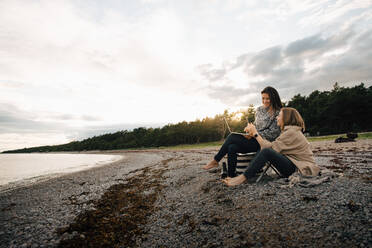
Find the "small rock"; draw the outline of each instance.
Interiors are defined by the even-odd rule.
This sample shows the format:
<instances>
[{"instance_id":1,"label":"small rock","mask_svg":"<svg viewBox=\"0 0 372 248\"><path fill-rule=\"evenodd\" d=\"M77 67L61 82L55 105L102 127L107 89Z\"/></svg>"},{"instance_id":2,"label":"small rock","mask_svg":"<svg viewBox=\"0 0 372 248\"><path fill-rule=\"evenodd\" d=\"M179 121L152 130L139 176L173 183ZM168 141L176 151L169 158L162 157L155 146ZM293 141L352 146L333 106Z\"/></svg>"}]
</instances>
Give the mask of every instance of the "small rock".
<instances>
[{"instance_id":1,"label":"small rock","mask_svg":"<svg viewBox=\"0 0 372 248\"><path fill-rule=\"evenodd\" d=\"M235 234L233 237L233 239L239 239L240 237L240 235L239 234Z\"/></svg>"}]
</instances>

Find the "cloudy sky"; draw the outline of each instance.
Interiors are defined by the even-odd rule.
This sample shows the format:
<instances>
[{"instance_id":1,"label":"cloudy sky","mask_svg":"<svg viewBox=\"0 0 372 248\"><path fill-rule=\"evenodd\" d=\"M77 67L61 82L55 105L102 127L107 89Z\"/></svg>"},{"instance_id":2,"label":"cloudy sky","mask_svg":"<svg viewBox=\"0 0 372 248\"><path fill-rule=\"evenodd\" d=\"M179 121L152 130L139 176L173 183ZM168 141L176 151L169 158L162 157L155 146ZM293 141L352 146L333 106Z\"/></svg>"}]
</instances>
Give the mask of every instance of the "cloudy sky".
<instances>
[{"instance_id":1,"label":"cloudy sky","mask_svg":"<svg viewBox=\"0 0 372 248\"><path fill-rule=\"evenodd\" d=\"M33 146L59 144L100 134L142 126L148 127L193 120L222 113L224 109L241 109L252 103L257 106L260 102L260 92L267 84L276 87L285 102L296 94L306 95L315 90L330 90L336 81L342 86L351 86L364 82L368 87L372 81L372 0L340 0L336 1L292 0L265 1L259 0L90 0L0 0L0 151Z\"/></svg>"}]
</instances>

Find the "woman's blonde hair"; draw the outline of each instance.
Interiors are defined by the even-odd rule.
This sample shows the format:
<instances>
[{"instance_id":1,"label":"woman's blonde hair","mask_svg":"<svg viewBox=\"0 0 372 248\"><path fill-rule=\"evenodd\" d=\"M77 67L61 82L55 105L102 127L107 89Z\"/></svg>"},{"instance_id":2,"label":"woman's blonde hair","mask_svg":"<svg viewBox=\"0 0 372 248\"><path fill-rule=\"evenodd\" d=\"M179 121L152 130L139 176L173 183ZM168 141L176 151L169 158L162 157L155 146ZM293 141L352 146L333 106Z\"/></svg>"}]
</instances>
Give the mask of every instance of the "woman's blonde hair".
<instances>
[{"instance_id":1,"label":"woman's blonde hair","mask_svg":"<svg viewBox=\"0 0 372 248\"><path fill-rule=\"evenodd\" d=\"M280 110L282 111L283 123L283 128L288 125L297 126L301 127L303 132L305 131L305 124L303 119L300 114L296 109L289 107L284 107Z\"/></svg>"}]
</instances>

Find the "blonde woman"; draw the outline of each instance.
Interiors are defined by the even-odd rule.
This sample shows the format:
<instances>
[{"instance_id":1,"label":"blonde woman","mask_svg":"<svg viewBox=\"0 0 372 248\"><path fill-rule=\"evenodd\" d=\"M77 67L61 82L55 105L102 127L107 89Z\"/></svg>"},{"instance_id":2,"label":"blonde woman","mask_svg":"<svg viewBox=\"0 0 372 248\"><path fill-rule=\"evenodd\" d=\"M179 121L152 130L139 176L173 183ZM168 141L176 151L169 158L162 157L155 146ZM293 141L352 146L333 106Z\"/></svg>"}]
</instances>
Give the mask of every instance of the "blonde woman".
<instances>
[{"instance_id":1,"label":"blonde woman","mask_svg":"<svg viewBox=\"0 0 372 248\"><path fill-rule=\"evenodd\" d=\"M320 169L315 163L312 151L311 151L309 143L303 133L305 129L305 124L302 117L296 109L287 107L283 107L280 111L277 117L277 124L281 130L281 134L275 141L271 142L265 139L258 133L256 128L253 124L249 124L245 129L251 136L255 138L260 145L262 149L251 162L245 173L233 178L227 178L223 181L226 185L231 186L239 185L248 179L255 176L263 167L268 160L283 176L288 177L296 171L298 170L302 175L315 176L319 174Z\"/></svg>"}]
</instances>

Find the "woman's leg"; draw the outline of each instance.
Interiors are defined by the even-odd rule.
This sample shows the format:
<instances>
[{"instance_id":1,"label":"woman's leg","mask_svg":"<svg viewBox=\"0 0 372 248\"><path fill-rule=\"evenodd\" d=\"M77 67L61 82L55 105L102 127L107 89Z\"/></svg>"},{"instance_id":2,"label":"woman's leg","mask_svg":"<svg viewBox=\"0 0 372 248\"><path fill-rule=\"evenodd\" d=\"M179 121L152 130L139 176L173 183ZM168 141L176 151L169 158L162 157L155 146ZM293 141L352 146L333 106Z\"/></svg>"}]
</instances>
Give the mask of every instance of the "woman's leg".
<instances>
[{"instance_id":1,"label":"woman's leg","mask_svg":"<svg viewBox=\"0 0 372 248\"><path fill-rule=\"evenodd\" d=\"M235 171L236 166L237 154L235 153L240 153L255 152L259 150L260 146L258 142L254 138L248 139L241 135L235 134L230 134L226 139L224 143L221 147L218 153L214 157L214 159L202 168L207 170L218 166L218 162L228 153L228 163L229 171ZM233 177L233 174L228 175Z\"/></svg>"},{"instance_id":2,"label":"woman's leg","mask_svg":"<svg viewBox=\"0 0 372 248\"><path fill-rule=\"evenodd\" d=\"M292 161L291 161L285 156L275 151L271 148L265 148L260 151L251 162L249 166L245 172L244 171L244 175L246 178L250 178L255 176L257 172L258 172L264 167L265 163L269 161L272 165L276 167L280 173L282 175L286 177L290 176L291 174L295 172L296 168Z\"/></svg>"},{"instance_id":3,"label":"woman's leg","mask_svg":"<svg viewBox=\"0 0 372 248\"><path fill-rule=\"evenodd\" d=\"M237 134L230 134L226 139L224 143L221 147L219 151L214 157L214 158L218 163L229 151L229 146L233 144L237 146L236 147L230 149L235 149L237 153L238 152L246 153L247 152L255 152L259 150L260 146L258 142L254 138L248 139L241 135Z\"/></svg>"},{"instance_id":4,"label":"woman's leg","mask_svg":"<svg viewBox=\"0 0 372 248\"><path fill-rule=\"evenodd\" d=\"M228 147L228 155L227 160L228 164L227 171L227 176L230 177L235 177L236 175L237 154L239 151L239 146L236 144L230 144Z\"/></svg>"},{"instance_id":5,"label":"woman's leg","mask_svg":"<svg viewBox=\"0 0 372 248\"><path fill-rule=\"evenodd\" d=\"M287 177L296 171L296 166L285 156L277 152L270 148L265 148L260 151L251 162L247 170L243 174L233 178L228 178L222 181L229 186L235 186L241 184L246 181L246 179L253 177L257 172L261 170L267 161L271 162L273 166L275 166L282 175Z\"/></svg>"}]
</instances>

